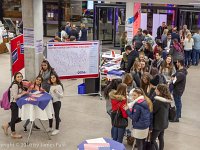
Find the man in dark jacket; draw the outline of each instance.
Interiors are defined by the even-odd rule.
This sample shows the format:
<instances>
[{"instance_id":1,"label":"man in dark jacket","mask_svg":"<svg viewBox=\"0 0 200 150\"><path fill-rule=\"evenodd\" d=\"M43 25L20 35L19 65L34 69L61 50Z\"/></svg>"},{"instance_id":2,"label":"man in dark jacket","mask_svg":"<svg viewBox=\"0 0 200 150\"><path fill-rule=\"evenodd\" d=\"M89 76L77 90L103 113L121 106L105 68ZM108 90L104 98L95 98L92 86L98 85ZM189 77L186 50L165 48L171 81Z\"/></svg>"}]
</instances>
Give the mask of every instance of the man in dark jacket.
<instances>
[{"instance_id":1,"label":"man in dark jacket","mask_svg":"<svg viewBox=\"0 0 200 150\"><path fill-rule=\"evenodd\" d=\"M159 26L157 30L157 39L161 39L161 37L163 33L164 29L167 29L166 23L164 22L162 22L162 26Z\"/></svg>"},{"instance_id":2,"label":"man in dark jacket","mask_svg":"<svg viewBox=\"0 0 200 150\"><path fill-rule=\"evenodd\" d=\"M169 51L172 45L173 45L171 33L168 33L167 36L166 40L163 41L163 49L167 50L168 51Z\"/></svg>"},{"instance_id":3,"label":"man in dark jacket","mask_svg":"<svg viewBox=\"0 0 200 150\"><path fill-rule=\"evenodd\" d=\"M178 69L175 75L174 74L172 78L173 82L173 95L177 111L176 109L176 118L175 122L179 122L179 118L181 118L181 113L182 105L181 98L185 89L186 81L187 70L184 67L184 60L177 60L177 64L176 64L178 68Z\"/></svg>"},{"instance_id":4,"label":"man in dark jacket","mask_svg":"<svg viewBox=\"0 0 200 150\"><path fill-rule=\"evenodd\" d=\"M142 47L143 43L141 42L145 40L145 38L142 33L142 29L140 28L139 28L137 33L138 34L134 36L132 42L132 43L134 46L135 50L138 50Z\"/></svg>"},{"instance_id":5,"label":"man in dark jacket","mask_svg":"<svg viewBox=\"0 0 200 150\"><path fill-rule=\"evenodd\" d=\"M69 38L72 36L76 37L76 40L80 39L79 38L79 34L77 30L75 25L73 25L72 28L71 32L70 30Z\"/></svg>"},{"instance_id":6,"label":"man in dark jacket","mask_svg":"<svg viewBox=\"0 0 200 150\"><path fill-rule=\"evenodd\" d=\"M85 24L81 24L81 29L79 34L80 40L81 41L87 41L87 32L88 34L86 27L85 29Z\"/></svg>"},{"instance_id":7,"label":"man in dark jacket","mask_svg":"<svg viewBox=\"0 0 200 150\"><path fill-rule=\"evenodd\" d=\"M67 22L65 28L65 32L66 30L67 35L70 35L71 30L71 26L70 22Z\"/></svg>"},{"instance_id":8,"label":"man in dark jacket","mask_svg":"<svg viewBox=\"0 0 200 150\"><path fill-rule=\"evenodd\" d=\"M176 27L172 29L171 37L172 41L175 39L177 39L180 44L180 36L177 32L177 28Z\"/></svg>"},{"instance_id":9,"label":"man in dark jacket","mask_svg":"<svg viewBox=\"0 0 200 150\"><path fill-rule=\"evenodd\" d=\"M129 53L128 58L128 63L127 67L126 72L130 72L130 70L132 67L134 63L136 58L139 57L139 53L135 50L133 50Z\"/></svg>"}]
</instances>

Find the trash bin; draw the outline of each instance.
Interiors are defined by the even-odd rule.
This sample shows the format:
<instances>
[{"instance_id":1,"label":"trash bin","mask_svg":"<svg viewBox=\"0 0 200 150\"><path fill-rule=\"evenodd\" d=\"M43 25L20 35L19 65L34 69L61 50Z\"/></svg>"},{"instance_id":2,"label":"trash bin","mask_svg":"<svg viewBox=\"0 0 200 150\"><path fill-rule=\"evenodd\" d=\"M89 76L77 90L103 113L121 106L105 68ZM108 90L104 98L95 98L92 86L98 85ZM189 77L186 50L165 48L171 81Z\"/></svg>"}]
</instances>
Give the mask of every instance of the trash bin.
<instances>
[{"instance_id":1,"label":"trash bin","mask_svg":"<svg viewBox=\"0 0 200 150\"><path fill-rule=\"evenodd\" d=\"M85 83L81 83L83 84L78 85L78 94L86 94L86 88Z\"/></svg>"}]
</instances>

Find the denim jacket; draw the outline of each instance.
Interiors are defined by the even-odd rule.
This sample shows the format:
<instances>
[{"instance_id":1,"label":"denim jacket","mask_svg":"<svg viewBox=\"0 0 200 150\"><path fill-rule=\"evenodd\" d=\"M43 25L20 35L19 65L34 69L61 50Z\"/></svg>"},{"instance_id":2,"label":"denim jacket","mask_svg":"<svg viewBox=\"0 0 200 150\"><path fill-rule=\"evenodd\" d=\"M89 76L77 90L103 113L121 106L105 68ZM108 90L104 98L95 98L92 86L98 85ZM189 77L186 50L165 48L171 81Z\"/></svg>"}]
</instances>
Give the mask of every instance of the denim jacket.
<instances>
[{"instance_id":1,"label":"denim jacket","mask_svg":"<svg viewBox=\"0 0 200 150\"><path fill-rule=\"evenodd\" d=\"M195 33L193 36L194 42L194 47L192 47L196 50L199 50L200 52L200 34Z\"/></svg>"}]
</instances>

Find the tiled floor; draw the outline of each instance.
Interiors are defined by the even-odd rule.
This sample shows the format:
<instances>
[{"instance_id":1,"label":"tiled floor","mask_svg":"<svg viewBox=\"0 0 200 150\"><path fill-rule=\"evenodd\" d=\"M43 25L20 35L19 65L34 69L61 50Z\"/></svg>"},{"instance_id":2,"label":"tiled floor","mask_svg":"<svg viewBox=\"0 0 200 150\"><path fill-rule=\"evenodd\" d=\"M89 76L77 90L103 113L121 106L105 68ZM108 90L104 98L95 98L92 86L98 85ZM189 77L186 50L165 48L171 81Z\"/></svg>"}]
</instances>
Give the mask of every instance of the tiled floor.
<instances>
[{"instance_id":1,"label":"tiled floor","mask_svg":"<svg viewBox=\"0 0 200 150\"><path fill-rule=\"evenodd\" d=\"M65 96L62 102L61 115L62 122L60 128L61 133L51 138L53 139L49 141L43 131L36 131L32 133L31 142L29 146L25 145L26 139L28 134L23 132L23 128L22 127L23 123L19 123L16 128L24 137L20 140L14 140L4 135L2 130L0 130L0 150L25 150L23 149L32 150L76 150L78 144L87 139L101 137L110 137L110 129L111 127L110 120L105 110L105 100L100 101L98 96L77 96L77 85L83 81L81 80L63 80L64 85L65 89ZM190 67L187 79L187 85L186 90L183 96L183 111L182 118L179 123L170 123L169 127L165 133L165 150L199 150L200 144L200 116L199 118L200 110L199 108L200 104L200 92L199 88L200 82L200 67ZM8 54L0 54L0 96L10 83L10 75L9 71L10 63ZM10 119L10 112L0 109L0 124ZM46 128L49 122L45 122ZM131 150L131 148L127 146L127 150ZM41 127L38 121L35 122Z\"/></svg>"}]
</instances>

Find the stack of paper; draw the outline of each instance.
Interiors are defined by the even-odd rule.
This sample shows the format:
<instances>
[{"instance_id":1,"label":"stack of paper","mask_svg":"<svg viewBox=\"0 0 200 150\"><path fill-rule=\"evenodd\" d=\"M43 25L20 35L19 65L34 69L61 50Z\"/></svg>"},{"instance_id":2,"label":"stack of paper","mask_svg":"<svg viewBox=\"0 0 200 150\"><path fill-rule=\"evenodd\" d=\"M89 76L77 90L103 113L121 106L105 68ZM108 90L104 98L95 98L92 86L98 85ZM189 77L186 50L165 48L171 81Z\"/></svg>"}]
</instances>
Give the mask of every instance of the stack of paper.
<instances>
[{"instance_id":1,"label":"stack of paper","mask_svg":"<svg viewBox=\"0 0 200 150\"><path fill-rule=\"evenodd\" d=\"M88 144L84 144L84 150L110 150L110 144L108 143L92 143Z\"/></svg>"},{"instance_id":2,"label":"stack of paper","mask_svg":"<svg viewBox=\"0 0 200 150\"><path fill-rule=\"evenodd\" d=\"M110 150L110 144L106 142L103 138L96 138L98 139L94 139L86 140L87 144L84 144L84 150Z\"/></svg>"}]
</instances>

